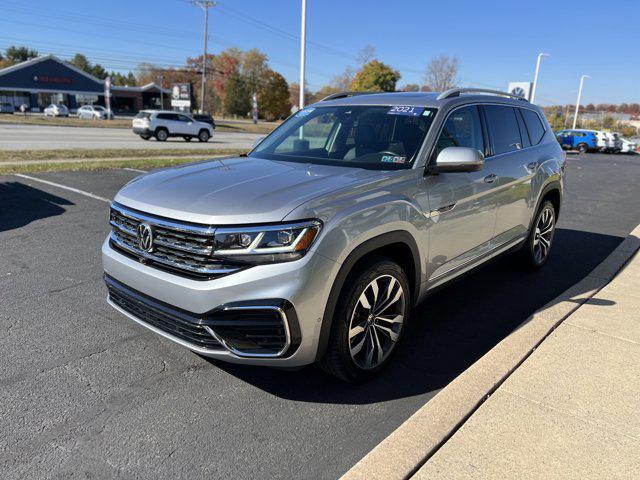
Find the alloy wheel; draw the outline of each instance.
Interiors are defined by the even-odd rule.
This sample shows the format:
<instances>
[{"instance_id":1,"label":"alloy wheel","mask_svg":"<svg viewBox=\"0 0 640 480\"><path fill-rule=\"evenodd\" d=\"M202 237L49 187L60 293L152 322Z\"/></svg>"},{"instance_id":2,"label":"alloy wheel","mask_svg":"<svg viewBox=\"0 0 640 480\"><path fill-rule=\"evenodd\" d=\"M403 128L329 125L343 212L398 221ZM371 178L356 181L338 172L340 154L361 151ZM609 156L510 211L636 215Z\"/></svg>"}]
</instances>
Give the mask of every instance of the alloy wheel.
<instances>
[{"instance_id":1,"label":"alloy wheel","mask_svg":"<svg viewBox=\"0 0 640 480\"><path fill-rule=\"evenodd\" d=\"M349 349L352 360L362 369L371 369L380 365L389 355L393 350L398 340L403 324L406 300L406 296L401 283L394 277L390 275L382 275L371 281L363 291L357 301L351 316L348 335Z\"/></svg>"},{"instance_id":2,"label":"alloy wheel","mask_svg":"<svg viewBox=\"0 0 640 480\"><path fill-rule=\"evenodd\" d=\"M533 245L535 263L542 264L548 255L551 247L555 225L555 214L552 207L545 207L538 220L535 231Z\"/></svg>"}]
</instances>

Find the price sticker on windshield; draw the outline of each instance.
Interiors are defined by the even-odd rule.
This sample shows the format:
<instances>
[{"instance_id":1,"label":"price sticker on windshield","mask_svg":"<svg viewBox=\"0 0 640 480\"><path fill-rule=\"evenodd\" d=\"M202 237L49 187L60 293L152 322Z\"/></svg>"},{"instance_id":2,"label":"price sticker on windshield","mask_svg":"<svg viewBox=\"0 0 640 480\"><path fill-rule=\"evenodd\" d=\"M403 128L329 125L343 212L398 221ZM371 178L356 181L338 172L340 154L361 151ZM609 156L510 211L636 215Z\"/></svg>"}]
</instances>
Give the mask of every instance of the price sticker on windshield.
<instances>
[{"instance_id":1,"label":"price sticker on windshield","mask_svg":"<svg viewBox=\"0 0 640 480\"><path fill-rule=\"evenodd\" d=\"M408 106L394 106L386 113L392 115L414 116L418 116L422 114L425 109L424 107Z\"/></svg>"}]
</instances>

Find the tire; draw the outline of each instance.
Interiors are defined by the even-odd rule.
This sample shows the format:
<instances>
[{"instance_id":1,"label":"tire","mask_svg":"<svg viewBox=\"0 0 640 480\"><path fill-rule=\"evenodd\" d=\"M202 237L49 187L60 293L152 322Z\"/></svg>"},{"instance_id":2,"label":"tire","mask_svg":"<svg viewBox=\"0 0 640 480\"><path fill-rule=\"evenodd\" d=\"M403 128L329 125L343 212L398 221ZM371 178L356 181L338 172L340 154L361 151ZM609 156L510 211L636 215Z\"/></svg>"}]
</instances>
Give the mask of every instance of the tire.
<instances>
[{"instance_id":1,"label":"tire","mask_svg":"<svg viewBox=\"0 0 640 480\"><path fill-rule=\"evenodd\" d=\"M588 152L588 147L586 144L582 143L580 144L579 144L577 148L578 148L579 153L584 154Z\"/></svg>"},{"instance_id":2,"label":"tire","mask_svg":"<svg viewBox=\"0 0 640 480\"><path fill-rule=\"evenodd\" d=\"M525 266L535 270L541 268L548 260L553 243L557 218L557 213L554 206L550 201L546 200L540 207L537 213L528 237L520 251L521 258Z\"/></svg>"},{"instance_id":3,"label":"tire","mask_svg":"<svg viewBox=\"0 0 640 480\"><path fill-rule=\"evenodd\" d=\"M361 382L373 378L387 365L396 351L406 327L411 308L411 294L406 274L398 264L384 257L375 257L351 273L346 281L337 303L327 350L319 366L328 373L346 382ZM395 300L385 305L389 294ZM376 309L381 315L375 316Z\"/></svg>"},{"instance_id":4,"label":"tire","mask_svg":"<svg viewBox=\"0 0 640 480\"><path fill-rule=\"evenodd\" d=\"M156 130L155 135L156 140L162 142L166 141L168 137L168 133L166 129L163 128L161 129Z\"/></svg>"},{"instance_id":5,"label":"tire","mask_svg":"<svg viewBox=\"0 0 640 480\"><path fill-rule=\"evenodd\" d=\"M192 137L190 136L185 136L183 137L186 142L190 142L192 139Z\"/></svg>"},{"instance_id":6,"label":"tire","mask_svg":"<svg viewBox=\"0 0 640 480\"><path fill-rule=\"evenodd\" d=\"M199 141L205 143L209 141L210 135L208 131L203 129L198 134L198 139Z\"/></svg>"}]
</instances>

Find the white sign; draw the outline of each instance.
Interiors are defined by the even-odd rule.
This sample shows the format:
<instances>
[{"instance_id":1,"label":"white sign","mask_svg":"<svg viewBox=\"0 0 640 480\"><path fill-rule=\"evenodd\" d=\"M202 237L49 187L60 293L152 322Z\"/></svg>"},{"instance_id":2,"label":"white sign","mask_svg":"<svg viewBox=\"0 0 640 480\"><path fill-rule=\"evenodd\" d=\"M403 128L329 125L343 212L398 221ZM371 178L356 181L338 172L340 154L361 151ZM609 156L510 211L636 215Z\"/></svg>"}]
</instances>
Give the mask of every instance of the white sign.
<instances>
[{"instance_id":1,"label":"white sign","mask_svg":"<svg viewBox=\"0 0 640 480\"><path fill-rule=\"evenodd\" d=\"M512 94L529 100L531 95L532 87L532 82L510 82L508 86L508 92Z\"/></svg>"}]
</instances>

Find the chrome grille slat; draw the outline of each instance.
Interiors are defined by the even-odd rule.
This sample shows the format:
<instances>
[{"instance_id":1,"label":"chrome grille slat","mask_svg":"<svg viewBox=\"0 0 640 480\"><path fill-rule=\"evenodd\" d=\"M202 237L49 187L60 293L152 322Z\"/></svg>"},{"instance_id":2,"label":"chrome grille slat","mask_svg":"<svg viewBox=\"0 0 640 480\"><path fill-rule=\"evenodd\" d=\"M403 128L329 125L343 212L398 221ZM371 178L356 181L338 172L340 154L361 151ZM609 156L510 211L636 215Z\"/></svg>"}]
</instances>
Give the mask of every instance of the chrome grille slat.
<instances>
[{"instance_id":1,"label":"chrome grille slat","mask_svg":"<svg viewBox=\"0 0 640 480\"><path fill-rule=\"evenodd\" d=\"M129 254L148 264L159 268L164 267L176 272L182 272L186 275L198 278L212 278L238 271L241 267L226 260L210 256L214 249L214 231L213 227L193 226L186 224L180 224L129 210L114 204L111 209L109 222L112 228L112 232L110 238L112 246ZM148 252L140 248L138 241L138 227L143 221L151 226L154 232L153 250Z\"/></svg>"}]
</instances>

